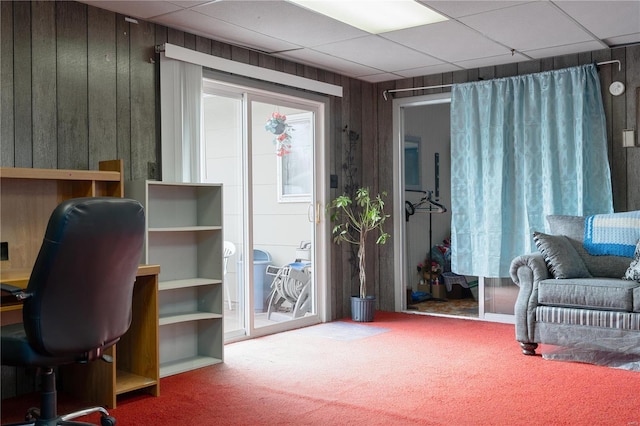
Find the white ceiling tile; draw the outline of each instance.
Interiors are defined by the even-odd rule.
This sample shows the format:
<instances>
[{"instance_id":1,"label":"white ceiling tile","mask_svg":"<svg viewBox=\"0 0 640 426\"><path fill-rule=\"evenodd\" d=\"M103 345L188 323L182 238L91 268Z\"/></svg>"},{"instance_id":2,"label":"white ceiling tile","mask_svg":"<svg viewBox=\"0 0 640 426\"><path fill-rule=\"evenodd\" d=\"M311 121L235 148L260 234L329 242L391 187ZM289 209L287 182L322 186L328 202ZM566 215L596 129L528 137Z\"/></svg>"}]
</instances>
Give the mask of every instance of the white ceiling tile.
<instances>
[{"instance_id":1,"label":"white ceiling tile","mask_svg":"<svg viewBox=\"0 0 640 426\"><path fill-rule=\"evenodd\" d=\"M603 41L609 46L615 46L636 43L640 43L640 32L636 33L623 36L608 38Z\"/></svg>"},{"instance_id":2,"label":"white ceiling tile","mask_svg":"<svg viewBox=\"0 0 640 426\"><path fill-rule=\"evenodd\" d=\"M593 51L603 49L599 42L595 41L591 41L589 42L579 43L568 45L551 47L549 48L537 49L524 51L523 53L533 58L538 59L582 52Z\"/></svg>"},{"instance_id":3,"label":"white ceiling tile","mask_svg":"<svg viewBox=\"0 0 640 426\"><path fill-rule=\"evenodd\" d=\"M640 1L634 1L554 1L560 8L569 14L583 26L599 38L602 39L631 34L640 32Z\"/></svg>"},{"instance_id":4,"label":"white ceiling tile","mask_svg":"<svg viewBox=\"0 0 640 426\"><path fill-rule=\"evenodd\" d=\"M198 35L207 36L214 39L228 42L232 44L250 47L268 52L285 50L299 48L300 46L282 40L271 38L244 28L236 26L190 10L183 10L178 12L156 18L156 22L178 29L191 32Z\"/></svg>"},{"instance_id":5,"label":"white ceiling tile","mask_svg":"<svg viewBox=\"0 0 640 426\"><path fill-rule=\"evenodd\" d=\"M360 38L318 46L315 49L334 56L360 63L366 66L372 67L380 70L393 71L403 69L415 68L420 66L433 65L442 62L427 55L377 36L372 35Z\"/></svg>"},{"instance_id":6,"label":"white ceiling tile","mask_svg":"<svg viewBox=\"0 0 640 426\"><path fill-rule=\"evenodd\" d=\"M427 67L423 67L405 70L396 71L393 73L407 78L423 76L450 72L462 70L463 68L454 64L441 64Z\"/></svg>"},{"instance_id":7,"label":"white ceiling tile","mask_svg":"<svg viewBox=\"0 0 640 426\"><path fill-rule=\"evenodd\" d=\"M364 36L368 33L335 20L288 2L278 1L217 1L193 8L196 11L226 22L249 29L256 32L284 40L294 40L297 45L308 47Z\"/></svg>"},{"instance_id":8,"label":"white ceiling tile","mask_svg":"<svg viewBox=\"0 0 640 426\"><path fill-rule=\"evenodd\" d=\"M591 40L592 37L552 5L545 2L534 2L462 18L460 21L486 35L490 38L505 45L520 51L536 48L540 48L577 43Z\"/></svg>"},{"instance_id":9,"label":"white ceiling tile","mask_svg":"<svg viewBox=\"0 0 640 426\"><path fill-rule=\"evenodd\" d=\"M386 81L390 81L398 79L402 77L398 75L393 73L380 73L382 74L379 74L360 76L359 79L371 83L378 83Z\"/></svg>"},{"instance_id":10,"label":"white ceiling tile","mask_svg":"<svg viewBox=\"0 0 640 426\"><path fill-rule=\"evenodd\" d=\"M472 15L480 13L505 8L524 3L527 1L490 1L486 0L464 1L430 0L419 0L420 2L425 4L429 7L450 17L455 18Z\"/></svg>"},{"instance_id":11,"label":"white ceiling tile","mask_svg":"<svg viewBox=\"0 0 640 426\"><path fill-rule=\"evenodd\" d=\"M420 2L452 19L446 22L373 36L353 27L315 13L284 0L197 0L139 1L79 0L85 3L121 14L212 39L269 53L275 56L324 69L366 81L385 81L528 60L602 49L612 46L640 43L640 0L419 0ZM518 51L513 57L508 50L513 48Z\"/></svg>"},{"instance_id":12,"label":"white ceiling tile","mask_svg":"<svg viewBox=\"0 0 640 426\"><path fill-rule=\"evenodd\" d=\"M316 66L320 68L330 69L345 75L355 77L363 75L375 74L381 71L355 62L333 56L310 49L300 49L293 51L285 52L275 55L276 56L304 64Z\"/></svg>"},{"instance_id":13,"label":"white ceiling tile","mask_svg":"<svg viewBox=\"0 0 640 426\"><path fill-rule=\"evenodd\" d=\"M448 21L382 34L381 36L430 55L443 61L451 62L488 56L497 56L511 50L493 41L455 21Z\"/></svg>"},{"instance_id":14,"label":"white ceiling tile","mask_svg":"<svg viewBox=\"0 0 640 426\"><path fill-rule=\"evenodd\" d=\"M190 8L203 4L208 3L212 0L173 0L168 2L171 3L181 7L182 8Z\"/></svg>"},{"instance_id":15,"label":"white ceiling tile","mask_svg":"<svg viewBox=\"0 0 640 426\"><path fill-rule=\"evenodd\" d=\"M141 19L148 19L160 15L180 10L183 9L179 6L163 1L85 1L83 3L124 15Z\"/></svg>"},{"instance_id":16,"label":"white ceiling tile","mask_svg":"<svg viewBox=\"0 0 640 426\"><path fill-rule=\"evenodd\" d=\"M488 57L457 62L456 61L456 65L466 69L470 69L482 67L499 65L513 63L522 62L528 60L528 58L516 52L514 55L509 54L496 56L492 57Z\"/></svg>"}]
</instances>

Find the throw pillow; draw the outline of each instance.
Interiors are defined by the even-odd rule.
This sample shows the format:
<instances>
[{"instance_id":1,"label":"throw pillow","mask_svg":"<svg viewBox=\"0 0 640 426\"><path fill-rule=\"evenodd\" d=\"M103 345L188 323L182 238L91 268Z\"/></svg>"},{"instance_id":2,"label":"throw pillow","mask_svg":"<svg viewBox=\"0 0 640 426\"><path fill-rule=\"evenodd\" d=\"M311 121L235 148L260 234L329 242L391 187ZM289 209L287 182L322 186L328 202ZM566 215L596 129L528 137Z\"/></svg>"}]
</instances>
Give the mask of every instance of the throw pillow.
<instances>
[{"instance_id":1,"label":"throw pillow","mask_svg":"<svg viewBox=\"0 0 640 426\"><path fill-rule=\"evenodd\" d=\"M634 254L634 258L631 262L623 278L623 279L636 281L640 283L640 239L637 243Z\"/></svg>"},{"instance_id":2,"label":"throw pillow","mask_svg":"<svg viewBox=\"0 0 640 426\"><path fill-rule=\"evenodd\" d=\"M585 217L576 216L554 215L550 215L546 217L550 233L556 235L565 235L574 248L593 277L613 277L620 276L624 274L629 265L629 258L620 256L607 256L609 255L596 256L590 255L583 246L584 235Z\"/></svg>"},{"instance_id":3,"label":"throw pillow","mask_svg":"<svg viewBox=\"0 0 640 426\"><path fill-rule=\"evenodd\" d=\"M587 278L591 276L583 261L569 240L563 235L550 235L538 232L533 232L533 239L538 249L542 255L551 273L556 279L579 278Z\"/></svg>"}]
</instances>

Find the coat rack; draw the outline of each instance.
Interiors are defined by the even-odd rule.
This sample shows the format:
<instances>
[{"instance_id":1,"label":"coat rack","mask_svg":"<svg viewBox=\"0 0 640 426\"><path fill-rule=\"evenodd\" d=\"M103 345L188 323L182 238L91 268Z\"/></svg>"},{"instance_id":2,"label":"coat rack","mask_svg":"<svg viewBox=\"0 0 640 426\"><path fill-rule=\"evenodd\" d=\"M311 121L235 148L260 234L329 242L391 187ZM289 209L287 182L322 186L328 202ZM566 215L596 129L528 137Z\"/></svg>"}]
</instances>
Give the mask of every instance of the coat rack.
<instances>
[{"instance_id":1,"label":"coat rack","mask_svg":"<svg viewBox=\"0 0 640 426\"><path fill-rule=\"evenodd\" d=\"M431 255L433 237L432 228L432 215L444 213L448 210L446 207L438 201L439 197L439 153L435 153L434 160L435 188L435 199L433 198L434 194L434 191L430 190L405 190L409 192L418 192L423 194L423 197L415 204L405 200L405 218L408 223L409 217L416 213L424 213L429 214L429 236L428 259L428 268L431 273L432 261L432 253Z\"/></svg>"}]
</instances>

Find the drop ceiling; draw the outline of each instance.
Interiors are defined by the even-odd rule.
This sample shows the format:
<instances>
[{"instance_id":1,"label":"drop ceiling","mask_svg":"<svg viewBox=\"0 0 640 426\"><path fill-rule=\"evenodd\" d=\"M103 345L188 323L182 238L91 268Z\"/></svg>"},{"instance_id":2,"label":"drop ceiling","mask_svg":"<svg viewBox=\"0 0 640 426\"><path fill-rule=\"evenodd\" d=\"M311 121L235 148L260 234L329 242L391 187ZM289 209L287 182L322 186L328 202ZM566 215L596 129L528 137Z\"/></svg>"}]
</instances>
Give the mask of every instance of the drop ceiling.
<instances>
[{"instance_id":1,"label":"drop ceiling","mask_svg":"<svg viewBox=\"0 0 640 426\"><path fill-rule=\"evenodd\" d=\"M374 35L283 0L152 1L88 1L81 2L131 17L262 52L281 58L309 65L373 83L488 66L520 62L528 60L603 49L640 42L640 1L592 0L588 1L564 0L510 1L490 1L418 0L423 4L447 17L448 21ZM366 8L367 0L342 0L361 1Z\"/></svg>"}]
</instances>

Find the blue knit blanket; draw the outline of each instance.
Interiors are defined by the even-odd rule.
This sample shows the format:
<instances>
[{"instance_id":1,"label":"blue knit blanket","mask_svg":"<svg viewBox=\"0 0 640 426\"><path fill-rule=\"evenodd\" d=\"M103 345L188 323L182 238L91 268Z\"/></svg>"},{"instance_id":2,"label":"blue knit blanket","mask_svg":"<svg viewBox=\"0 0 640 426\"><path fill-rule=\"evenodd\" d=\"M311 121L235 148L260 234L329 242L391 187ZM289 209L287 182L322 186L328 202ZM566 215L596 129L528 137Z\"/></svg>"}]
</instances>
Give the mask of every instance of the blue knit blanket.
<instances>
[{"instance_id":1,"label":"blue knit blanket","mask_svg":"<svg viewBox=\"0 0 640 426\"><path fill-rule=\"evenodd\" d=\"M586 217L584 240L583 244L588 253L592 255L614 255L628 257L633 257L635 248L640 235L640 211L633 211L631 212L591 215Z\"/></svg>"}]
</instances>

